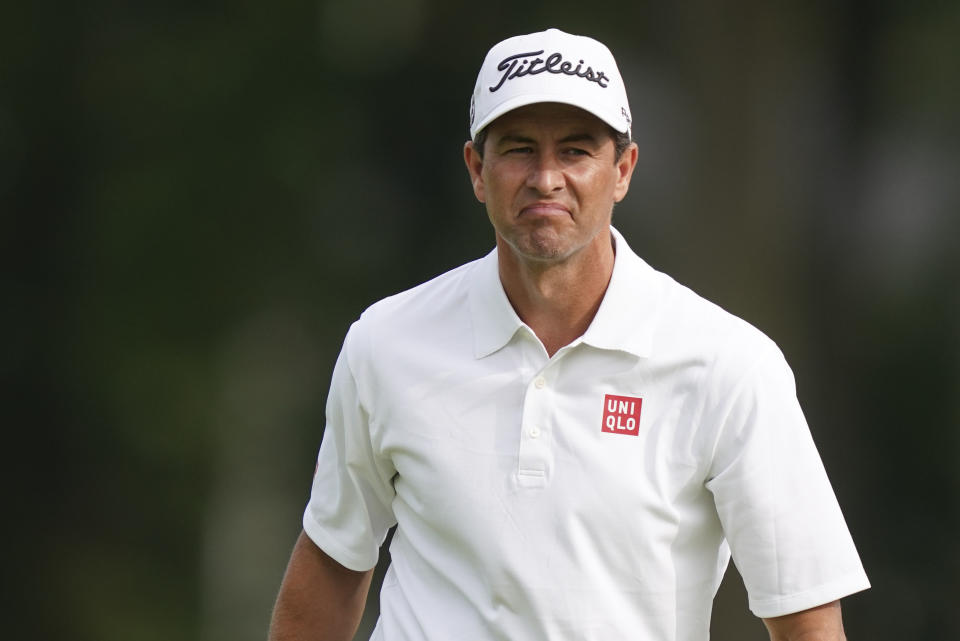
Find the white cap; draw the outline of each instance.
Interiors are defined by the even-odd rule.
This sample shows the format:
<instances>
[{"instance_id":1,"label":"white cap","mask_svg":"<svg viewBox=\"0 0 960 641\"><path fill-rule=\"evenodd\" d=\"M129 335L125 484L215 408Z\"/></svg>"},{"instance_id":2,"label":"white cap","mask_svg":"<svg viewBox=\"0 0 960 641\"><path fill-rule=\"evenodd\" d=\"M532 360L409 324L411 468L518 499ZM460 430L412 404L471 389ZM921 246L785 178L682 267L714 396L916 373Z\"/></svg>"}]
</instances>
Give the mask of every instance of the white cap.
<instances>
[{"instance_id":1,"label":"white cap","mask_svg":"<svg viewBox=\"0 0 960 641\"><path fill-rule=\"evenodd\" d=\"M533 103L554 102L572 105L590 112L621 133L630 133L631 117L624 84L612 54L605 45L589 37L573 35L552 28L542 32L512 37L497 44L489 51L479 72L471 102L470 117L470 136L475 137L477 132L508 111Z\"/></svg>"}]
</instances>

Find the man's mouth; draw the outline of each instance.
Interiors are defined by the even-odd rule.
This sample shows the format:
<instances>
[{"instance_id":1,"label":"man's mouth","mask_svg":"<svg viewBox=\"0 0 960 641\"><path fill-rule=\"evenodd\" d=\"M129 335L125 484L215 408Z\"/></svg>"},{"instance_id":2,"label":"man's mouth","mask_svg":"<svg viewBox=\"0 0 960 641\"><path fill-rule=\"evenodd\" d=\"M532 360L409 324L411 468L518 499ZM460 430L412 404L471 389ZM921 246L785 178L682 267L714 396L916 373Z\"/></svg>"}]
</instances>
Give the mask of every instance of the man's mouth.
<instances>
[{"instance_id":1,"label":"man's mouth","mask_svg":"<svg viewBox=\"0 0 960 641\"><path fill-rule=\"evenodd\" d=\"M570 216L570 210L564 204L557 202L537 202L523 207L520 211L520 216Z\"/></svg>"}]
</instances>

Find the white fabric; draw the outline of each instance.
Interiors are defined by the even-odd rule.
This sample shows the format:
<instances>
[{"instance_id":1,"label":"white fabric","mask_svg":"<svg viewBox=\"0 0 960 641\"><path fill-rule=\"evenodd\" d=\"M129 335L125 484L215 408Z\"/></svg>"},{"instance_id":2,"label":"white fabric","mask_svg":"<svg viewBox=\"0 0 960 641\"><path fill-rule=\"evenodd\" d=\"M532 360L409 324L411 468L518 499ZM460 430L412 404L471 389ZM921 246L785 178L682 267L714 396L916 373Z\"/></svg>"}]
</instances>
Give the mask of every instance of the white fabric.
<instances>
[{"instance_id":1,"label":"white fabric","mask_svg":"<svg viewBox=\"0 0 960 641\"><path fill-rule=\"evenodd\" d=\"M702 641L707 638L712 601L729 559L728 545L744 578L753 612L762 617L782 615L835 600L869 585L796 400L792 375L777 347L761 333L644 264L614 230L617 254L609 289L588 332L551 358L509 305L498 278L496 252L370 307L351 328L336 366L328 403L328 420L304 527L310 538L341 564L360 571L374 566L388 527L399 524L391 545L392 563L381 593L381 619L372 638L390 641L524 639ZM603 430L607 394L641 400L637 432Z\"/></svg>"},{"instance_id":2,"label":"white fabric","mask_svg":"<svg viewBox=\"0 0 960 641\"><path fill-rule=\"evenodd\" d=\"M470 116L470 132L471 138L499 116L513 109L538 102L557 102L579 107L593 114L621 133L630 133L631 119L625 87L614 57L606 46L593 38L569 34L557 29L549 29L541 32L511 37L493 46L486 56L479 72L471 99Z\"/></svg>"}]
</instances>

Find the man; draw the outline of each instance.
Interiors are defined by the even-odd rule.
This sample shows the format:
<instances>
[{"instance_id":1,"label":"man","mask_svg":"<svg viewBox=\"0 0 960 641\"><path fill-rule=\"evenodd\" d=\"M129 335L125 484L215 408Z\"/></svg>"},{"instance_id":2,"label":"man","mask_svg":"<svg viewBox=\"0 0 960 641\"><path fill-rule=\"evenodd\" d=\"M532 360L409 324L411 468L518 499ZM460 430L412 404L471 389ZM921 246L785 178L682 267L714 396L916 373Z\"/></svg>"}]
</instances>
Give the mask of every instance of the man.
<instances>
[{"instance_id":1,"label":"man","mask_svg":"<svg viewBox=\"0 0 960 641\"><path fill-rule=\"evenodd\" d=\"M485 203L497 244L489 255L370 307L350 329L335 367L313 491L274 612L271 639L350 639L357 628L379 548L390 526L397 525L374 640L638 639L644 641L690 641L708 638L711 604L731 553L747 585L752 612L763 618L774 641L844 639L838 599L869 586L796 400L792 376L777 347L761 333L647 266L610 225L613 205L626 196L637 157L623 82L611 53L598 41L551 30L501 41L486 55L471 103L471 137L463 152L476 197Z\"/></svg>"}]
</instances>

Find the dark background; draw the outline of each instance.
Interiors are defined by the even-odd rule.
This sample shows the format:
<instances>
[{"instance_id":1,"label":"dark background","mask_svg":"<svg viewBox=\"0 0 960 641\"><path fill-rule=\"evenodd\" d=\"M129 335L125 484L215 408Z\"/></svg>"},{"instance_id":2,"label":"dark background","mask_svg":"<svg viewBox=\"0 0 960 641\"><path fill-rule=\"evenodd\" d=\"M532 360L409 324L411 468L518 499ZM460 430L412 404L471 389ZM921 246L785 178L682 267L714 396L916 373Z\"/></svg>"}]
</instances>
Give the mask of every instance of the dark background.
<instances>
[{"instance_id":1,"label":"dark background","mask_svg":"<svg viewBox=\"0 0 960 641\"><path fill-rule=\"evenodd\" d=\"M75 641L261 640L307 495L322 430L326 388L343 333L368 303L485 253L494 242L483 209L472 197L461 156L474 77L487 48L504 37L553 26L598 37L615 51L628 87L641 156L630 195L615 213L615 223L647 261L757 326L780 344L795 370L800 397L874 588L844 601L850 638L956 640L956 606L960 591L960 287L960 46L960 2L608 2L456 3L439 1L90 2L8 3L0 12L0 274L4 447L4 637ZM731 572L715 608L714 639L765 639L762 625L745 612L743 588Z\"/></svg>"}]
</instances>

